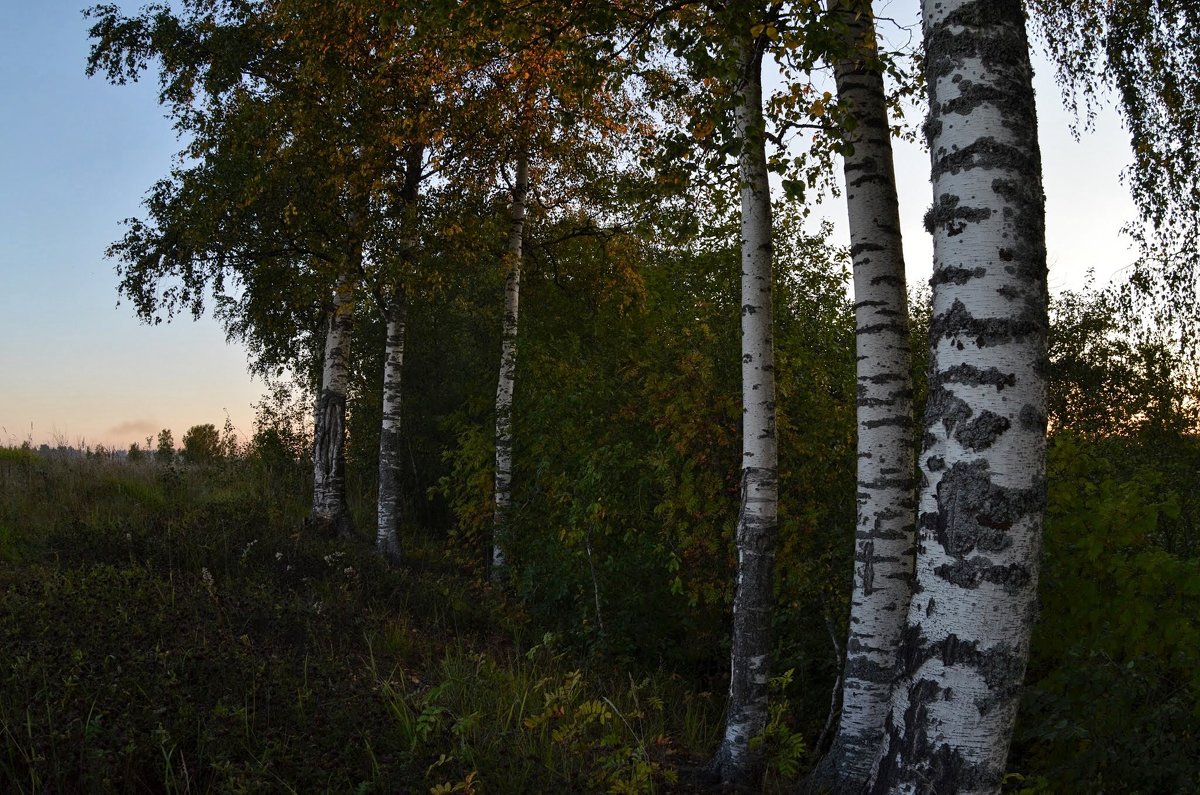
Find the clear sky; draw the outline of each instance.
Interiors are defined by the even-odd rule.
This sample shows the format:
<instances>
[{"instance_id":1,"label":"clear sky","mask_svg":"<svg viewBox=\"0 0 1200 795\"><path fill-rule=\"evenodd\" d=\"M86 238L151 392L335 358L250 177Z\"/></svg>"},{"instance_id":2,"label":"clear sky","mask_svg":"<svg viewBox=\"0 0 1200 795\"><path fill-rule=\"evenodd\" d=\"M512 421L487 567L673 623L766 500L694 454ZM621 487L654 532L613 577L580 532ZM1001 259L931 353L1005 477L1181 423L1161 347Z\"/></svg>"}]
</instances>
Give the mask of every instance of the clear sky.
<instances>
[{"instance_id":1,"label":"clear sky","mask_svg":"<svg viewBox=\"0 0 1200 795\"><path fill-rule=\"evenodd\" d=\"M194 323L188 317L154 327L139 324L128 305L117 306L116 273L102 252L122 234L121 219L140 214L140 201L153 182L168 173L178 142L157 104L155 81L118 87L84 74L88 43L81 5L69 0L0 0L0 261L0 443L86 443L122 447L170 427L178 441L188 426L208 422L221 426L226 410L240 431L251 432L252 407L263 387L247 375L244 349L226 344L223 332L210 317ZM1118 175L1129 159L1126 138L1111 110L1100 117L1097 130L1074 142L1048 64L1036 62L1039 115L1044 160L1052 289L1080 287L1090 266L1103 283L1133 258L1117 229L1135 214ZM927 155L915 146L898 146L897 168L910 279L927 280L933 251L920 221L930 202ZM875 0L878 13L912 25L916 19L917 0ZM817 211L832 218L844 236L844 209L829 202ZM130 12L141 4L124 3Z\"/></svg>"},{"instance_id":2,"label":"clear sky","mask_svg":"<svg viewBox=\"0 0 1200 795\"><path fill-rule=\"evenodd\" d=\"M145 191L168 171L179 142L157 105L155 81L117 87L84 74L89 45L80 3L69 0L0 0L0 214L0 442L99 443L124 447L165 427L173 430L177 443L189 426L210 421L220 427L227 411L237 427L248 434L261 387L246 374L246 356L240 346L228 346L221 329L210 317L194 324L189 317L154 327L139 324L128 304L117 307L116 272L102 252L123 233L122 219L137 215Z\"/></svg>"}]
</instances>

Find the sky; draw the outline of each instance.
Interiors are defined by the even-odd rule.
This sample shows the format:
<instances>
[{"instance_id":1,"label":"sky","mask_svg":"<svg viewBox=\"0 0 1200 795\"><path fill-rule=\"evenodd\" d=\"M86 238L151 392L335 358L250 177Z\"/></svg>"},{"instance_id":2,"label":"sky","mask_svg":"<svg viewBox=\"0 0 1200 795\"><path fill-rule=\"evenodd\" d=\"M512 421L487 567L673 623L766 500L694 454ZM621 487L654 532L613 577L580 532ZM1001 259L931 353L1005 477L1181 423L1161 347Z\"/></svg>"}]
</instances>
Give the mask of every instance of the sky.
<instances>
[{"instance_id":1,"label":"sky","mask_svg":"<svg viewBox=\"0 0 1200 795\"><path fill-rule=\"evenodd\" d=\"M253 405L264 386L247 374L245 349L227 342L220 326L210 316L194 322L187 316L154 327L141 324L128 304L118 305L116 270L103 251L123 234L122 220L140 214L140 203L150 186L168 173L179 142L158 105L155 80L117 87L85 75L88 24L74 0L0 0L0 257L0 444L85 444L124 448L168 427L178 441L189 427L204 423L223 424L226 414L244 435L252 433ZM1136 214L1118 175L1129 160L1127 139L1112 109L1101 112L1094 131L1075 141L1049 65L1035 58L1040 134L1043 152L1051 290L1079 288L1091 267L1102 285L1134 258L1118 229ZM921 222L930 199L928 155L917 146L897 143L896 164L910 283L929 279L933 248ZM917 0L876 0L877 15L912 24L917 18ZM828 200L814 214L834 220L839 238L847 239L843 207ZM126 12L135 11L141 3L123 3Z\"/></svg>"}]
</instances>

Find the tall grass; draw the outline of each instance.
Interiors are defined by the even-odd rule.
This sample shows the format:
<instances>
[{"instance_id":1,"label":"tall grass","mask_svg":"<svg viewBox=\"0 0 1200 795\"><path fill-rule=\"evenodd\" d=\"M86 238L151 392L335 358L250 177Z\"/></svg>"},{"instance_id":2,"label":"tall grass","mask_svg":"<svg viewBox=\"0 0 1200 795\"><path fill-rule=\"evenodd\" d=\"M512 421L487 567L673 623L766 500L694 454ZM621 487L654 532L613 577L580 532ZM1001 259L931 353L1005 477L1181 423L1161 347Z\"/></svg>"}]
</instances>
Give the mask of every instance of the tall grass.
<instances>
[{"instance_id":1,"label":"tall grass","mask_svg":"<svg viewBox=\"0 0 1200 795\"><path fill-rule=\"evenodd\" d=\"M721 703L709 695L692 696L685 681L665 675L632 675L609 667L589 668L547 636L529 650L518 644L529 632L521 612L488 587L436 565L395 570L369 551L311 537L302 529L304 473L251 458L204 469L40 456L27 450L0 448L0 705L0 790L19 792L323 792L652 792L673 787L676 767L714 742ZM414 561L440 561L440 540L411 529L407 537Z\"/></svg>"}]
</instances>

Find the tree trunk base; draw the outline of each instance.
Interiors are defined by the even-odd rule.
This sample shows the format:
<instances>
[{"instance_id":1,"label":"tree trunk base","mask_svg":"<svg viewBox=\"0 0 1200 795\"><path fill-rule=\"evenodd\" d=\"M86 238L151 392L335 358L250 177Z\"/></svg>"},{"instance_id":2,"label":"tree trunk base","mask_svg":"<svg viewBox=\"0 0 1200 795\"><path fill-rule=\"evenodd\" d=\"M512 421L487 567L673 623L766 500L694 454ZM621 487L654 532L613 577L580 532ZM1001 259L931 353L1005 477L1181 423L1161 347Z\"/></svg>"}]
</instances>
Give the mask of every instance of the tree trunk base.
<instances>
[{"instance_id":1,"label":"tree trunk base","mask_svg":"<svg viewBox=\"0 0 1200 795\"><path fill-rule=\"evenodd\" d=\"M402 561L401 556L401 552L398 540L394 534L384 538L378 539L376 545L376 552L393 565L400 565Z\"/></svg>"},{"instance_id":2,"label":"tree trunk base","mask_svg":"<svg viewBox=\"0 0 1200 795\"><path fill-rule=\"evenodd\" d=\"M310 514L305 523L307 529L316 536L323 538L347 541L355 541L359 540L352 518L347 510L332 516Z\"/></svg>"},{"instance_id":3,"label":"tree trunk base","mask_svg":"<svg viewBox=\"0 0 1200 795\"><path fill-rule=\"evenodd\" d=\"M795 795L860 795L865 791L866 781L856 782L839 774L837 761L837 750L836 743L834 748L824 755L818 763L800 782L794 791Z\"/></svg>"},{"instance_id":4,"label":"tree trunk base","mask_svg":"<svg viewBox=\"0 0 1200 795\"><path fill-rule=\"evenodd\" d=\"M724 748L721 748L707 765L696 772L696 783L706 786L708 792L731 793L738 795L748 795L761 792L763 760L760 755L751 761L750 766L733 764Z\"/></svg>"}]
</instances>

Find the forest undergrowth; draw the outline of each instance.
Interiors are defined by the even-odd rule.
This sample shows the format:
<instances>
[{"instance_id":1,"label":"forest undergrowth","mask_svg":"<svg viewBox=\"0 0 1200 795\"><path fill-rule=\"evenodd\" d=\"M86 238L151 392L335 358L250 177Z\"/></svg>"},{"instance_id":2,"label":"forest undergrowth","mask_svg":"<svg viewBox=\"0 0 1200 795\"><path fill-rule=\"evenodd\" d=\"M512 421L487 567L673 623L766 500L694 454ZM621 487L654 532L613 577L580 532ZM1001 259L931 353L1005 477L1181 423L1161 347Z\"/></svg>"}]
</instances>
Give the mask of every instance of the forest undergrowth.
<instances>
[{"instance_id":1,"label":"forest undergrowth","mask_svg":"<svg viewBox=\"0 0 1200 795\"><path fill-rule=\"evenodd\" d=\"M11 792L406 792L469 793L698 791L691 774L717 743L725 699L707 670L582 643L461 567L442 533L408 527L405 566L390 567L368 548L314 538L303 527L305 474L297 465L249 455L204 467L59 458L17 448L0 449L0 695L0 779ZM1163 539L1190 537L1191 494L1177 489L1188 461L1151 468L1100 444L1062 433L1053 446L1041 612L1007 790L1030 792L1182 792L1199 782L1200 656L1196 617L1200 599L1200 572L1193 549L1174 549ZM790 672L782 672L766 742L771 768L766 791L785 791L813 762L825 709L801 715L799 706L827 701L833 682L811 677L800 700ZM817 645L817 638L792 638L780 643Z\"/></svg>"},{"instance_id":2,"label":"forest undergrowth","mask_svg":"<svg viewBox=\"0 0 1200 795\"><path fill-rule=\"evenodd\" d=\"M489 792L578 791L643 792L669 789L691 753L711 746L719 726L719 698L691 692L681 676L596 665L563 646L552 632L534 635L520 608L495 589L446 568L438 539L408 534L407 567L391 568L369 550L310 538L300 526L306 508L270 469L250 460L199 469L93 460L54 460L11 447L0 454L0 644L7 663L0 672L0 790L23 792Z\"/></svg>"}]
</instances>

